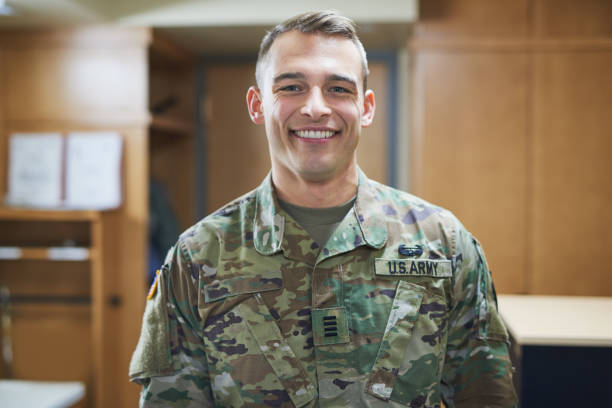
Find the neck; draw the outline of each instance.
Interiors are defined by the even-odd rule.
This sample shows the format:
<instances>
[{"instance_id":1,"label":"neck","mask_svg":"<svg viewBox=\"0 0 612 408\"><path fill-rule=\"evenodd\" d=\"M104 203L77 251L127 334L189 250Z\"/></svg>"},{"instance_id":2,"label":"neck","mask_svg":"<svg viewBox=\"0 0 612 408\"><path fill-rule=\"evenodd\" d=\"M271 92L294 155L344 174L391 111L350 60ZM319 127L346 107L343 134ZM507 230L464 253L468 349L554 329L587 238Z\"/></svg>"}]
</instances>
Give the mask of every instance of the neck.
<instances>
[{"instance_id":1,"label":"neck","mask_svg":"<svg viewBox=\"0 0 612 408\"><path fill-rule=\"evenodd\" d=\"M280 199L289 203L303 207L316 208L323 208L339 206L350 200L357 192L358 179L357 166L353 163L341 174L328 180L316 181L307 180L292 172L276 171L273 165L272 174L272 178L277 193Z\"/></svg>"}]
</instances>

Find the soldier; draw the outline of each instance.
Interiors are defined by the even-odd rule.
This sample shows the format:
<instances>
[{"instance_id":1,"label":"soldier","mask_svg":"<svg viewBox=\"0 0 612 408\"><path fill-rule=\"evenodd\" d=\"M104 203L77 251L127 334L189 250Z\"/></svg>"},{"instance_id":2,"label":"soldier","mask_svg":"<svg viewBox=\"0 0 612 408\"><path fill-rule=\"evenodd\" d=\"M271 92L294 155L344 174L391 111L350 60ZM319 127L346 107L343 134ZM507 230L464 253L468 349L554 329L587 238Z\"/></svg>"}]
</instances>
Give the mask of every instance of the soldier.
<instances>
[{"instance_id":1,"label":"soldier","mask_svg":"<svg viewBox=\"0 0 612 408\"><path fill-rule=\"evenodd\" d=\"M362 128L371 124L375 110L374 93L366 88L367 60L352 21L333 12L304 13L277 26L262 40L256 70L256 86L249 88L246 99L252 122L265 125L272 165L271 172L259 187L218 210L184 232L169 253L148 296L141 336L130 367L131 380L143 385L141 406L214 407L441 407L442 400L447 407L515 407L508 351L508 335L499 317L491 277L480 245L450 212L416 197L369 180L357 166L355 152Z\"/></svg>"}]
</instances>

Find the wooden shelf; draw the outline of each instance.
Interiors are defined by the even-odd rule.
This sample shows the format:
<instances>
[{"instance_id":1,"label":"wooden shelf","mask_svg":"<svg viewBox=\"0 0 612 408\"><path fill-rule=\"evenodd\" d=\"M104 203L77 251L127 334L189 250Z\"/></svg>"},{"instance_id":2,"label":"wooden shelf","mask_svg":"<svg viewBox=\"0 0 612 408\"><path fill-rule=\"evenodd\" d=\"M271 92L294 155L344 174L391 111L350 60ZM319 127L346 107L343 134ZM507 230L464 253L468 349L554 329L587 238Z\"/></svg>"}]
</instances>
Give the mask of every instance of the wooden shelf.
<instances>
[{"instance_id":1,"label":"wooden shelf","mask_svg":"<svg viewBox=\"0 0 612 408\"><path fill-rule=\"evenodd\" d=\"M151 124L151 129L156 131L179 134L188 136L193 135L194 131L194 126L190 123L183 120L170 118L153 117Z\"/></svg>"},{"instance_id":2,"label":"wooden shelf","mask_svg":"<svg viewBox=\"0 0 612 408\"><path fill-rule=\"evenodd\" d=\"M69 30L41 29L0 34L1 51L9 56L1 61L3 71L14 73L9 81L0 81L2 119L1 146L6 146L11 132L69 132L74 130L101 131L114 130L122 135L123 145L121 180L124 192L122 206L112 210L93 210L17 208L0 203L0 246L13 251L13 260L0 260L0 279L18 304L12 331L15 340L13 370L24 378L52 380L74 379L86 383L87 391L82 406L90 408L116 407L125 408L138 405L139 387L125 380L126 370L140 331L140 323L145 306L148 203L148 135L152 119L148 109L148 46L151 39L151 28L102 27L92 30L77 27ZM6 193L7 168L0 158L0 193ZM171 54L180 68L181 54L160 46L155 50L157 55ZM60 68L75 65L84 68L82 78L76 81L70 70ZM191 140L181 135L170 134L166 139ZM108 68L114 73L111 77L98 74ZM117 103L117 88L122 90L121 102ZM70 250L75 246L72 257L62 251ZM6 151L0 146L0 156L6 156ZM0 365L0 376L6 374ZM92 62L83 67L82 61ZM177 78L169 75L171 83ZM35 69L39 65L48 69Z\"/></svg>"},{"instance_id":3,"label":"wooden shelf","mask_svg":"<svg viewBox=\"0 0 612 408\"><path fill-rule=\"evenodd\" d=\"M0 246L0 261L5 260L38 260L61 261L88 261L95 257L96 250L94 249L83 247L16 247Z\"/></svg>"},{"instance_id":4,"label":"wooden shelf","mask_svg":"<svg viewBox=\"0 0 612 408\"><path fill-rule=\"evenodd\" d=\"M38 221L95 221L101 219L101 212L92 210L51 210L47 209L41 210L35 209L0 206L0 220Z\"/></svg>"}]
</instances>

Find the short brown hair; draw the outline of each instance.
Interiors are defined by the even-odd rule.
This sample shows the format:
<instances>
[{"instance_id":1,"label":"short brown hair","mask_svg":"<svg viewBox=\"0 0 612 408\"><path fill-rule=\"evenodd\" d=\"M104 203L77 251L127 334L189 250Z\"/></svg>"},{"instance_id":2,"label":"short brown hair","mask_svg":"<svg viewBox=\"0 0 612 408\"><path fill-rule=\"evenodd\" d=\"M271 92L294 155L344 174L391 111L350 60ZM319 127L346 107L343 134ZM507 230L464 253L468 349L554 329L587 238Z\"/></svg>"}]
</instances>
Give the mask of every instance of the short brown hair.
<instances>
[{"instance_id":1,"label":"short brown hair","mask_svg":"<svg viewBox=\"0 0 612 408\"><path fill-rule=\"evenodd\" d=\"M368 64L365 50L357 34L357 25L350 19L340 15L335 11L331 10L324 10L304 13L291 18L277 25L265 35L260 45L256 67L256 79L258 86L262 87L263 63L274 41L279 35L289 31L295 30L304 33L320 33L324 35L337 36L341 36L351 40L357 48L362 60L363 87L365 92L367 85L367 77L369 74Z\"/></svg>"}]
</instances>

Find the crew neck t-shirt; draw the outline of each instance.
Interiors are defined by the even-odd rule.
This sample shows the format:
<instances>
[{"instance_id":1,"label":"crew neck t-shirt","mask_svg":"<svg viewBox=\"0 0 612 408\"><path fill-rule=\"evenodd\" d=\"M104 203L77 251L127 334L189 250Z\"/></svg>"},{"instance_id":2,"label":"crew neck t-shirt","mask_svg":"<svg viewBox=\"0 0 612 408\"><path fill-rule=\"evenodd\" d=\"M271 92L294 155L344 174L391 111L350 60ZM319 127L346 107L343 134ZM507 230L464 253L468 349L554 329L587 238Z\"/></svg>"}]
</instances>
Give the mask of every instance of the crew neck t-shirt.
<instances>
[{"instance_id":1,"label":"crew neck t-shirt","mask_svg":"<svg viewBox=\"0 0 612 408\"><path fill-rule=\"evenodd\" d=\"M323 208L313 208L298 206L279 199L278 200L280 207L292 217L310 235L320 248L323 248L334 231L346 215L355 202L356 195L347 202L339 206Z\"/></svg>"}]
</instances>

